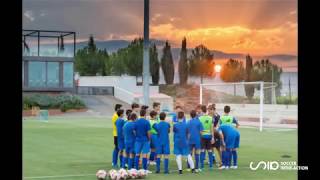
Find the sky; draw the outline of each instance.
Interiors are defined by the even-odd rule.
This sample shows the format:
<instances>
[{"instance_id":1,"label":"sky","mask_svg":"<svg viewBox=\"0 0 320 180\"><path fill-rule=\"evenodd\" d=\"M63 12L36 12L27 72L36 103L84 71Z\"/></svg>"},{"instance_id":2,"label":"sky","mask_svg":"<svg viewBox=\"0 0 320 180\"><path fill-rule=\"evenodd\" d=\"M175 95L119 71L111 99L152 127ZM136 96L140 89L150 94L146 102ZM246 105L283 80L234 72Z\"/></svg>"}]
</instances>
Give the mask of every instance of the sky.
<instances>
[{"instance_id":1,"label":"sky","mask_svg":"<svg viewBox=\"0 0 320 180\"><path fill-rule=\"evenodd\" d=\"M218 50L230 53L249 53L253 55L282 54L288 54L297 55L297 0L150 0L150 38L154 39L167 40L171 43L173 47L180 47L182 38L186 36L188 48L192 48L200 44L203 44L213 50ZM118 39L131 40L137 37L143 37L143 0L23 0L23 29L30 29L63 30L77 32L77 41L86 41L91 33L97 40L113 40Z\"/></svg>"}]
</instances>

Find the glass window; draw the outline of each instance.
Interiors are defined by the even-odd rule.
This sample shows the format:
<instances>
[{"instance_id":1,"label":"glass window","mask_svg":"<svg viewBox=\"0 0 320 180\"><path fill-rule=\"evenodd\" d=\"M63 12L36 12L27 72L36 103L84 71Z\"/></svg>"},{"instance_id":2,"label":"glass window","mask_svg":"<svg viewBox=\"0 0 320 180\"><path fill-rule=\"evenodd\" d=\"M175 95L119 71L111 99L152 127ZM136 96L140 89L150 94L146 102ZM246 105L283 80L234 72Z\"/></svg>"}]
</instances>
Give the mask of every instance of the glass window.
<instances>
[{"instance_id":1,"label":"glass window","mask_svg":"<svg viewBox=\"0 0 320 180\"><path fill-rule=\"evenodd\" d=\"M71 87L72 89L73 85L73 63L71 62L64 62L63 65L63 87Z\"/></svg>"},{"instance_id":2,"label":"glass window","mask_svg":"<svg viewBox=\"0 0 320 180\"><path fill-rule=\"evenodd\" d=\"M47 87L59 87L59 63L57 62L47 62Z\"/></svg>"},{"instance_id":3,"label":"glass window","mask_svg":"<svg viewBox=\"0 0 320 180\"><path fill-rule=\"evenodd\" d=\"M46 85L46 63L44 62L29 62L29 67L28 71L29 75L28 82L29 87L45 87Z\"/></svg>"}]
</instances>

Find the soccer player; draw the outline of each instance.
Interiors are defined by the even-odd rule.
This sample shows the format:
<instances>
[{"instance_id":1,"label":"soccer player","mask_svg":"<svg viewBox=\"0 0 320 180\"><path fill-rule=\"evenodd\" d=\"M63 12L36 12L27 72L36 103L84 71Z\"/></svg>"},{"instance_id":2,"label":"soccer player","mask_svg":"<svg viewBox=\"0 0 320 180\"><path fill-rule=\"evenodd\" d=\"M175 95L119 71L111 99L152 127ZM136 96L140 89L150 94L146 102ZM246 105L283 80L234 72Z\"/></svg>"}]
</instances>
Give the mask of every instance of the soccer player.
<instances>
[{"instance_id":1,"label":"soccer player","mask_svg":"<svg viewBox=\"0 0 320 180\"><path fill-rule=\"evenodd\" d=\"M149 121L145 119L146 114L146 110L145 109L141 109L140 112L140 117L135 123L136 140L135 143L135 151L136 155L135 160L135 165L136 169L139 169L139 164L140 154L142 154L142 159L143 169L147 170L147 157L150 150L150 145L151 133L150 131L151 129Z\"/></svg>"},{"instance_id":2,"label":"soccer player","mask_svg":"<svg viewBox=\"0 0 320 180\"><path fill-rule=\"evenodd\" d=\"M157 121L156 117L157 119L157 112L153 110L150 113L150 120L149 120L151 128L151 138L150 145L151 151L149 159L149 163L150 165L154 165L157 163L154 161L156 158L156 149L159 142L158 141L158 137L156 129L153 128L153 125L159 122Z\"/></svg>"},{"instance_id":3,"label":"soccer player","mask_svg":"<svg viewBox=\"0 0 320 180\"><path fill-rule=\"evenodd\" d=\"M117 135L118 144L118 148L120 153L120 166L121 168L125 168L125 160L124 162L123 157L125 154L123 150L124 150L124 140L123 127L125 123L125 120L123 119L124 115L124 111L123 109L119 109L117 112L118 118L116 121Z\"/></svg>"},{"instance_id":4,"label":"soccer player","mask_svg":"<svg viewBox=\"0 0 320 180\"><path fill-rule=\"evenodd\" d=\"M170 125L169 123L165 121L166 115L166 113L162 112L161 112L159 118L160 116L160 122L153 125L156 130L158 133L158 140L159 144L157 145L157 149L156 154L157 152L156 169L156 173L160 173L161 155L164 159L164 173L167 174L169 173L169 168L168 170L169 162L170 146L169 136L170 130Z\"/></svg>"},{"instance_id":5,"label":"soccer player","mask_svg":"<svg viewBox=\"0 0 320 180\"><path fill-rule=\"evenodd\" d=\"M112 166L115 168L119 167L118 166L117 164L118 160L118 155L119 151L118 147L117 132L116 124L115 123L118 118L117 112L120 108L121 110L122 105L120 104L116 104L115 107L115 111L112 117L113 137L114 135L114 146L112 162Z\"/></svg>"},{"instance_id":6,"label":"soccer player","mask_svg":"<svg viewBox=\"0 0 320 180\"><path fill-rule=\"evenodd\" d=\"M195 109L197 113L197 115L199 118L202 114L203 116L203 113L201 109L202 105L203 104L198 104Z\"/></svg>"},{"instance_id":7,"label":"soccer player","mask_svg":"<svg viewBox=\"0 0 320 180\"><path fill-rule=\"evenodd\" d=\"M210 109L210 114L212 114L214 122L213 123L214 127L213 131L214 129L214 136L215 140L213 144L212 145L213 149L213 153L215 148L218 153L219 158L221 161L222 157L221 155L220 146L221 142L219 134L217 130L217 126L220 120L220 116L216 111L216 109L215 104L211 104L213 105L210 105L208 109ZM218 164L219 168L222 164L220 161ZM214 159L213 161L215 161Z\"/></svg>"},{"instance_id":8,"label":"soccer player","mask_svg":"<svg viewBox=\"0 0 320 180\"><path fill-rule=\"evenodd\" d=\"M199 169L200 154L201 146L201 134L203 130L203 126L199 119L196 116L197 114L195 110L190 111L190 115L192 119L188 121L187 126L188 134L188 138L190 150L190 154L192 154L192 152L194 152L196 164L195 165L196 173Z\"/></svg>"},{"instance_id":9,"label":"soccer player","mask_svg":"<svg viewBox=\"0 0 320 180\"><path fill-rule=\"evenodd\" d=\"M171 114L173 115L172 120L173 124L174 123L178 122L177 113L182 112L183 112L183 110L181 106L176 106L175 109L175 113ZM185 122L186 122L185 116L182 121Z\"/></svg>"},{"instance_id":10,"label":"soccer player","mask_svg":"<svg viewBox=\"0 0 320 180\"><path fill-rule=\"evenodd\" d=\"M157 112L157 118L156 118L159 123L160 121L159 115L160 113L160 105L162 105L158 102L154 102L153 105L153 110Z\"/></svg>"},{"instance_id":11,"label":"soccer player","mask_svg":"<svg viewBox=\"0 0 320 180\"><path fill-rule=\"evenodd\" d=\"M213 157L212 148L211 144L214 143L214 133L213 129L212 116L209 116L207 113L207 107L204 105L201 106L202 113L203 115L199 117L199 119L202 124L204 129L202 134L201 141L201 150L200 159L201 169L205 168L204 167L204 160L206 150L208 152L209 162L209 168L212 169L213 167Z\"/></svg>"},{"instance_id":12,"label":"soccer player","mask_svg":"<svg viewBox=\"0 0 320 180\"><path fill-rule=\"evenodd\" d=\"M140 108L139 104L135 103L132 103L131 107L132 109L131 108L132 112L133 112L137 114L139 114L140 110Z\"/></svg>"},{"instance_id":13,"label":"soccer player","mask_svg":"<svg viewBox=\"0 0 320 180\"><path fill-rule=\"evenodd\" d=\"M179 174L182 174L182 156L187 157L187 160L192 170L192 173L196 172L195 171L194 163L190 154L187 140L187 126L186 122L183 122L184 116L184 112L180 112L182 111L178 112L178 122L174 124L173 128L174 136L174 153L176 156L176 160L179 172Z\"/></svg>"},{"instance_id":14,"label":"soccer player","mask_svg":"<svg viewBox=\"0 0 320 180\"><path fill-rule=\"evenodd\" d=\"M123 127L124 140L125 148L125 154L124 159L127 159L128 164L128 168L129 170L133 168L134 158L134 152L135 134L134 130L135 124L135 120L137 119L137 115L135 113L131 113L128 119L128 121ZM124 163L127 161L125 160L126 161L122 163Z\"/></svg>"},{"instance_id":15,"label":"soccer player","mask_svg":"<svg viewBox=\"0 0 320 180\"><path fill-rule=\"evenodd\" d=\"M218 169L227 169L231 168L233 169L237 169L237 148L239 148L240 136L239 130L230 124L222 124L218 129L219 134L220 134L222 146L222 166ZM233 166L231 166L231 159L233 159Z\"/></svg>"},{"instance_id":16,"label":"soccer player","mask_svg":"<svg viewBox=\"0 0 320 180\"><path fill-rule=\"evenodd\" d=\"M239 123L238 122L234 116L229 115L231 109L230 106L225 106L224 109L224 116L223 114L220 118L220 125L225 124L230 124L236 127L237 128L239 127Z\"/></svg>"},{"instance_id":17,"label":"soccer player","mask_svg":"<svg viewBox=\"0 0 320 180\"><path fill-rule=\"evenodd\" d=\"M129 119L129 117L132 112L132 110L131 109L127 109L126 112L126 116L125 121L128 121Z\"/></svg>"}]
</instances>

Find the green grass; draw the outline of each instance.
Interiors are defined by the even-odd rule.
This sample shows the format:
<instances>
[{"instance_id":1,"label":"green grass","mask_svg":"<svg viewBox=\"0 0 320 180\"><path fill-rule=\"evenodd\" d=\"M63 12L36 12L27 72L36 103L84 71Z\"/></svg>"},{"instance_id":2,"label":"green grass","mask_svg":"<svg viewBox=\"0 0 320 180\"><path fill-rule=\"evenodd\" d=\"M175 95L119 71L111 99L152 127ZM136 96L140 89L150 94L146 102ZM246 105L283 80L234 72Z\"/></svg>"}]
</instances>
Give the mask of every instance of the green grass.
<instances>
[{"instance_id":1,"label":"green grass","mask_svg":"<svg viewBox=\"0 0 320 180\"><path fill-rule=\"evenodd\" d=\"M23 174L26 179L33 179L29 177L76 175L86 175L88 176L70 177L59 177L51 178L45 177L42 179L63 179L86 180L95 179L95 174L98 169L104 169L109 170L111 166L113 143L111 124L110 120L99 118L71 118L50 118L48 122L43 122L33 119L27 119L23 121ZM239 154L239 169L235 170L221 171L216 168L212 171L206 170L199 174L191 174L187 171L182 175L178 175L176 171L168 175L160 174L151 174L147 179L181 179L185 180L192 179L202 180L207 179L241 179L245 180L252 179L297 179L297 171L286 171L282 170L274 171L261 170L253 171L248 168L251 161L256 163L260 161L297 161L297 130L283 131L279 131L275 129L266 129L261 133L255 128L240 128L241 136ZM175 170L177 168L174 155L170 155L170 169ZM290 155L290 158L282 158L282 155ZM154 171L155 166L151 166L149 170Z\"/></svg>"}]
</instances>

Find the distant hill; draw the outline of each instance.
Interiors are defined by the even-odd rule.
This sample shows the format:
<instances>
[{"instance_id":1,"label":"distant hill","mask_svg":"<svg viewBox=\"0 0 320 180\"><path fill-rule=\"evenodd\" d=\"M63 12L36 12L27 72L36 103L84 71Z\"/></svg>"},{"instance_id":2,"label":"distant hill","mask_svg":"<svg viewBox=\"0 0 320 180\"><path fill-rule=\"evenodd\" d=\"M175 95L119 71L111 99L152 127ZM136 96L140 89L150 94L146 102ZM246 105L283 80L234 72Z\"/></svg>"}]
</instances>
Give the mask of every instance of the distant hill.
<instances>
[{"instance_id":1,"label":"distant hill","mask_svg":"<svg viewBox=\"0 0 320 180\"><path fill-rule=\"evenodd\" d=\"M292 66L297 64L297 56L288 54L270 54L272 55L260 56L253 56L254 61L262 59L268 59L271 61L284 66L288 65ZM106 49L109 53L116 52L118 49L127 47L131 41L123 40L109 40L107 41L95 41L97 48L102 49ZM214 59L219 61L220 60L226 60L231 58L241 60L245 60L246 54L236 53L227 53L222 51L216 50L210 50L214 55ZM58 50L56 44L47 44L45 45L41 45L41 52L48 53L53 53ZM157 47L158 51L159 59L161 58L162 54L162 48L166 42L163 40L151 39L151 44L155 43ZM171 48L174 61L176 64L179 60L180 52L180 48ZM72 54L73 52L73 44L69 43L65 43L65 52ZM87 45L88 41L86 41L76 43L76 49L82 49ZM190 48L187 50L188 56L191 55L191 50Z\"/></svg>"}]
</instances>

